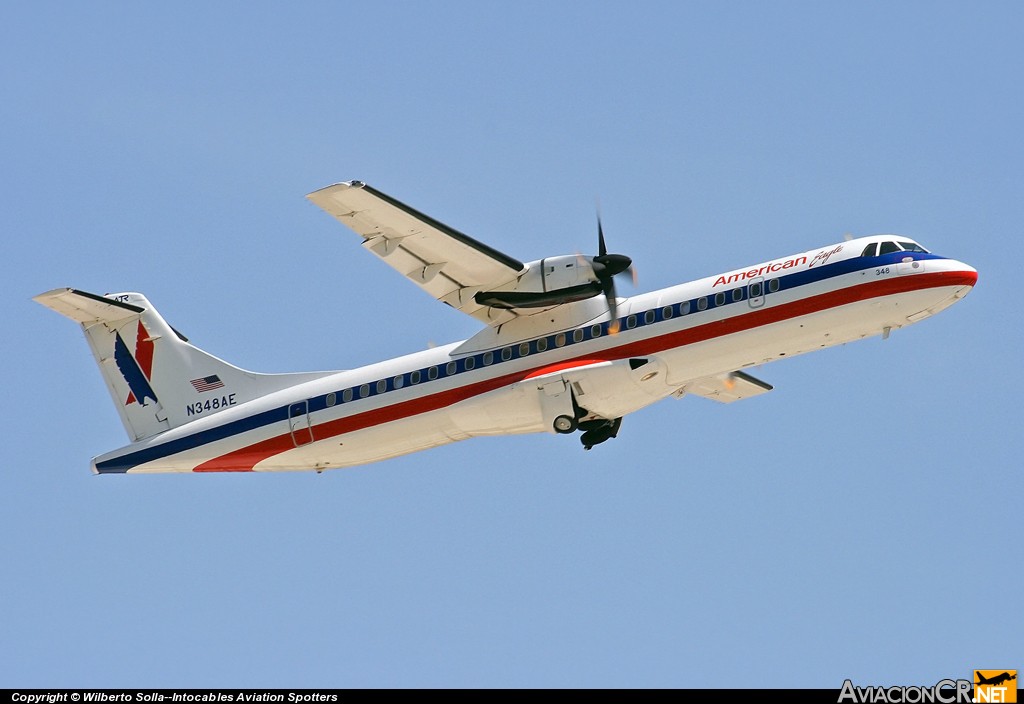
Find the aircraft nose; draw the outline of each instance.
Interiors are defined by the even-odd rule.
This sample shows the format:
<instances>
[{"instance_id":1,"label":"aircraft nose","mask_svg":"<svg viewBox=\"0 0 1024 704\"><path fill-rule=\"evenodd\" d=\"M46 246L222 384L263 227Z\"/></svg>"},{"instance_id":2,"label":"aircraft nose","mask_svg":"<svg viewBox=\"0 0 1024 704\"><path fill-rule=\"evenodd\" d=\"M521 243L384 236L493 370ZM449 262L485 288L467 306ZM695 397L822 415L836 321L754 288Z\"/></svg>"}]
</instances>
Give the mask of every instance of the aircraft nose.
<instances>
[{"instance_id":1,"label":"aircraft nose","mask_svg":"<svg viewBox=\"0 0 1024 704\"><path fill-rule=\"evenodd\" d=\"M958 284L972 287L976 285L978 278L978 273L975 268L965 263L957 261L954 273L957 276Z\"/></svg>"}]
</instances>

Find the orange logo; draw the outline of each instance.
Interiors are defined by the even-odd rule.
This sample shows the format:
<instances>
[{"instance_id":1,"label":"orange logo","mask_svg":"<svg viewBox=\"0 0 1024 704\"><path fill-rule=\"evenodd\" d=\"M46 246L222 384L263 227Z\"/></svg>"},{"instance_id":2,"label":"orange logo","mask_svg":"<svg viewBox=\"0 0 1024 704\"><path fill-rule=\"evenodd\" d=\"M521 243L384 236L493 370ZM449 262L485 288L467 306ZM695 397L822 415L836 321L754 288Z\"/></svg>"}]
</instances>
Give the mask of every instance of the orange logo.
<instances>
[{"instance_id":1,"label":"orange logo","mask_svg":"<svg viewBox=\"0 0 1024 704\"><path fill-rule=\"evenodd\" d=\"M996 702L1000 703L1017 702L1017 670L974 670L974 702L979 703Z\"/></svg>"}]
</instances>

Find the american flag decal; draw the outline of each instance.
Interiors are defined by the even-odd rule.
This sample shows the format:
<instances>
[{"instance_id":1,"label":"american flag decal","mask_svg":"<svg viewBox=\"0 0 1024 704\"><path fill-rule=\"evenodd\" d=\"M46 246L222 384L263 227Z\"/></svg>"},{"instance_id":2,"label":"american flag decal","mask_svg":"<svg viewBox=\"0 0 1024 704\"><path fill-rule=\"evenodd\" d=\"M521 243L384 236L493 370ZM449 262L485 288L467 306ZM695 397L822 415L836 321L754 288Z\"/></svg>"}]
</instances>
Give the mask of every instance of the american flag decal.
<instances>
[{"instance_id":1,"label":"american flag decal","mask_svg":"<svg viewBox=\"0 0 1024 704\"><path fill-rule=\"evenodd\" d=\"M197 392L205 392L224 387L224 384L217 375L214 375L206 377L191 380L190 382Z\"/></svg>"}]
</instances>

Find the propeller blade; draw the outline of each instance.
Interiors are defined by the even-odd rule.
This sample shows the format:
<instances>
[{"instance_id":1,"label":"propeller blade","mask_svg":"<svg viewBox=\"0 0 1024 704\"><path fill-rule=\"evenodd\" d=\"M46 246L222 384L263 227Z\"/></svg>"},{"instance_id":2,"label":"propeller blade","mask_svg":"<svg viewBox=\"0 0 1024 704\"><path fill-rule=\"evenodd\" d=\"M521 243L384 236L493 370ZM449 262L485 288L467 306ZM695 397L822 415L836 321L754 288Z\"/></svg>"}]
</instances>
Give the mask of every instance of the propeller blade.
<instances>
[{"instance_id":1,"label":"propeller blade","mask_svg":"<svg viewBox=\"0 0 1024 704\"><path fill-rule=\"evenodd\" d=\"M636 273L632 266L632 261L630 257L620 254L609 254L603 231L603 225L599 207L597 214L598 234L598 255L592 258L591 262L593 271L602 288L610 314L609 334L614 335L619 332L617 297L615 287L614 277L625 272L630 272L636 285Z\"/></svg>"},{"instance_id":2,"label":"propeller blade","mask_svg":"<svg viewBox=\"0 0 1024 704\"><path fill-rule=\"evenodd\" d=\"M604 293L608 307L610 319L609 330L609 335L616 335L620 329L617 312L617 298L614 281L614 277L609 277L602 282Z\"/></svg>"}]
</instances>

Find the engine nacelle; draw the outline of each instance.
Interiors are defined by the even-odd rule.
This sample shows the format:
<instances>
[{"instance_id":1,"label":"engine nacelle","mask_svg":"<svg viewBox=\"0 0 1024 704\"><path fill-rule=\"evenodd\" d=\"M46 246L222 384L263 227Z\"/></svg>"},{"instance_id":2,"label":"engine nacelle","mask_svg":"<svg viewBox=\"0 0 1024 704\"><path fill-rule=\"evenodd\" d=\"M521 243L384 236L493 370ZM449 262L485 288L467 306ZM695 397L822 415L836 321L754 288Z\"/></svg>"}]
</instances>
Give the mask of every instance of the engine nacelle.
<instances>
[{"instance_id":1,"label":"engine nacelle","mask_svg":"<svg viewBox=\"0 0 1024 704\"><path fill-rule=\"evenodd\" d=\"M519 308L546 307L583 300L600 294L603 290L590 259L579 255L565 255L546 258L528 263L525 272L514 282L499 289L477 293L475 299L478 304L501 308Z\"/></svg>"}]
</instances>

